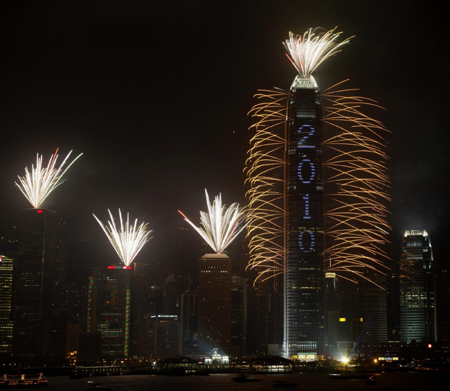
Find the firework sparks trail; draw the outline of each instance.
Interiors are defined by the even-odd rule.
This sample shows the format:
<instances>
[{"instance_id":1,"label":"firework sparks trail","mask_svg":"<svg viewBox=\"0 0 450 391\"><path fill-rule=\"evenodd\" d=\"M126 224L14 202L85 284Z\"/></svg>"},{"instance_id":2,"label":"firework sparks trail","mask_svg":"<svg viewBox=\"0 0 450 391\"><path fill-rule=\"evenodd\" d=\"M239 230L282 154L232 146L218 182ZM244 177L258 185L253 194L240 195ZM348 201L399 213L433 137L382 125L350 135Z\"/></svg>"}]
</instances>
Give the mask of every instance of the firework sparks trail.
<instances>
[{"instance_id":1,"label":"firework sparks trail","mask_svg":"<svg viewBox=\"0 0 450 391\"><path fill-rule=\"evenodd\" d=\"M391 201L388 191L390 187L386 164L388 158L382 136L383 132L389 132L382 123L366 115L362 111L365 106L379 107L376 101L359 96L348 95L356 89L332 90L341 82L322 93L322 98L330 102L331 106L325 106L324 123L330 126L331 134L324 142L324 149L328 150L329 158L323 163L329 172L327 182L333 190L329 196L329 203L333 205L327 210L326 215L331 222L330 226L326 230L326 236L332 239L332 245L326 249L327 272L334 272L338 275L352 280L351 275L366 279L363 272L368 269L384 275L387 268L386 262L389 258L383 248L388 241L386 235L391 228L385 219L389 213L385 203Z\"/></svg>"},{"instance_id":2,"label":"firework sparks trail","mask_svg":"<svg viewBox=\"0 0 450 391\"><path fill-rule=\"evenodd\" d=\"M249 242L250 258L247 269L257 268L258 275L254 283L276 276L284 271L284 179L283 175L284 165L286 106L289 93L284 91L259 90L255 97L262 101L255 105L249 113L258 121L250 127L255 129L256 133L250 141L251 146L249 150L245 169L247 176L246 182L251 186L246 195L249 200L249 214L252 218L247 227L247 237L251 237Z\"/></svg>"},{"instance_id":3,"label":"firework sparks trail","mask_svg":"<svg viewBox=\"0 0 450 391\"><path fill-rule=\"evenodd\" d=\"M112 213L108 210L109 215L111 219L106 227L93 213L94 217L102 228L119 257L125 266L130 266L137 255L143 247L151 238L150 236L152 231L147 229L148 223L141 223L138 227L136 218L134 224L130 224L129 215L127 212L127 219L124 224L121 211L119 208L120 227L117 227Z\"/></svg>"},{"instance_id":4,"label":"firework sparks trail","mask_svg":"<svg viewBox=\"0 0 450 391\"><path fill-rule=\"evenodd\" d=\"M33 164L31 167L31 173L26 166L25 169L25 176L22 177L18 175L19 183L15 182L15 184L34 208L39 208L44 201L54 189L66 181L62 177L72 165L82 154L78 155L62 172L63 168L70 156L72 152L71 150L60 166L56 168L59 147L50 158L47 167L43 167L43 156L38 154L36 158L36 168Z\"/></svg>"},{"instance_id":5,"label":"firework sparks trail","mask_svg":"<svg viewBox=\"0 0 450 391\"><path fill-rule=\"evenodd\" d=\"M178 211L184 218L201 236L215 252L219 254L225 250L225 249L246 226L249 223L243 224L246 218L246 214L243 208L239 209L239 204L234 203L228 208L222 205L222 200L221 195L215 197L214 202L211 204L206 188L205 190L208 212L200 212L202 227L197 227L180 211Z\"/></svg>"},{"instance_id":6,"label":"firework sparks trail","mask_svg":"<svg viewBox=\"0 0 450 391\"><path fill-rule=\"evenodd\" d=\"M286 55L303 79L309 79L316 68L323 62L332 55L340 52L339 48L350 41L351 37L341 42L336 42L342 32L335 32L336 28L328 31L322 34L315 34L311 28L302 35L294 37L292 32L289 33L289 38L283 44L286 50L289 54Z\"/></svg>"}]
</instances>

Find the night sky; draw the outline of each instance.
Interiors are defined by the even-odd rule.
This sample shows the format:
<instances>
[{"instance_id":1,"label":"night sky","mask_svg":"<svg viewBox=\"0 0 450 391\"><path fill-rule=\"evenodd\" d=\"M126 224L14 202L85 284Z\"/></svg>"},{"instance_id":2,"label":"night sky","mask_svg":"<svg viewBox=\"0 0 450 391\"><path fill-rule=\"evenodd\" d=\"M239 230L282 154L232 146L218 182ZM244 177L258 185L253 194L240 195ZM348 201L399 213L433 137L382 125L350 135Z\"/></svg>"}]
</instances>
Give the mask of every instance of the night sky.
<instances>
[{"instance_id":1,"label":"night sky","mask_svg":"<svg viewBox=\"0 0 450 391\"><path fill-rule=\"evenodd\" d=\"M14 185L17 174L24 175L24 167L33 164L39 151L47 160L58 146L63 156L73 149L75 154L84 153L65 176L68 180L47 199L43 206L65 214L75 237L98 237L99 248L86 258L92 265L105 255L115 256L91 213L106 221L108 207L114 211L119 207L151 225L156 237L144 250L144 257L160 256L170 250L167 246L176 241L177 229L185 224L177 212L178 208L196 222L199 209L205 209L204 187L213 195L221 192L225 203L246 203L243 171L251 133L248 129L252 122L247 114L254 102L252 97L258 88L289 88L296 72L286 57L282 43L290 31L301 34L309 27L340 28L344 38L355 35L350 44L320 67L315 75L321 90L350 77L349 87L359 87L362 95L375 99L388 110L374 113L393 132L388 136L393 202L391 206L393 231L391 256L397 258L404 229L425 229L430 233L436 257L445 258L450 214L446 202L450 195L449 146L446 136L449 103L446 19L447 12L431 3L404 1L210 1L9 1L0 4L0 120L1 124L0 161L0 225L29 204Z\"/></svg>"}]
</instances>

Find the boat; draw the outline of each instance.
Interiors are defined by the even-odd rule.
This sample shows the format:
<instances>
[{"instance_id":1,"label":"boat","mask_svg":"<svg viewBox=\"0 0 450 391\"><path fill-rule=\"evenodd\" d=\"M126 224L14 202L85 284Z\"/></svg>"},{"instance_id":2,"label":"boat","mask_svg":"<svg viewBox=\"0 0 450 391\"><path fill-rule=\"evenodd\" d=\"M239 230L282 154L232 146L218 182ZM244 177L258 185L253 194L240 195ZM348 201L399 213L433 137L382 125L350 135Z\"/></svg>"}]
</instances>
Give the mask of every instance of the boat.
<instances>
[{"instance_id":1,"label":"boat","mask_svg":"<svg viewBox=\"0 0 450 391\"><path fill-rule=\"evenodd\" d=\"M48 386L48 382L43 373L38 374L24 374L14 375L4 374L0 381L0 388L7 388L12 387L17 388L46 387Z\"/></svg>"}]
</instances>

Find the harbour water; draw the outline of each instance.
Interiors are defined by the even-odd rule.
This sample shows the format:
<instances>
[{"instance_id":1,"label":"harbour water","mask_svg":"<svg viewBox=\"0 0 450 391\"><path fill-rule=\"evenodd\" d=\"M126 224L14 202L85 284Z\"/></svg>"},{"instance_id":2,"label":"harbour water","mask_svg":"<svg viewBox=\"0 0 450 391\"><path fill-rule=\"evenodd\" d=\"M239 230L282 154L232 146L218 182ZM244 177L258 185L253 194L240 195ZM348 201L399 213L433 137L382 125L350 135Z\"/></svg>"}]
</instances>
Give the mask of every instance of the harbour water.
<instances>
[{"instance_id":1,"label":"harbour water","mask_svg":"<svg viewBox=\"0 0 450 391\"><path fill-rule=\"evenodd\" d=\"M366 379L330 379L327 373L300 373L288 375L252 375L252 381L240 382L235 382L236 374L212 374L208 376L179 376L145 375L112 376L96 377L77 379L70 379L66 376L49 377L48 390L75 391L87 391L96 389L88 384L89 380L107 387L113 391L210 391L269 390L281 388L316 391L329 390L337 391L342 390L356 390L367 389L400 391L405 390L450 390L450 372L426 372L390 373L375 374L376 384L366 385Z\"/></svg>"}]
</instances>

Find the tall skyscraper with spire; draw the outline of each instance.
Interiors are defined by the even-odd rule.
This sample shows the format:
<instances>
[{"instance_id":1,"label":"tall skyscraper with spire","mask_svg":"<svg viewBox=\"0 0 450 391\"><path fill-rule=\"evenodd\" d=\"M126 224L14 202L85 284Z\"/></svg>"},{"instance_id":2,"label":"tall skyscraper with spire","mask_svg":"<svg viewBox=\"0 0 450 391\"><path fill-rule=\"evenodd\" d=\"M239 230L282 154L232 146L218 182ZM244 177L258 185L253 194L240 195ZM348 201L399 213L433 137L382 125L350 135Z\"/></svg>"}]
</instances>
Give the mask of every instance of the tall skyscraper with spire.
<instances>
[{"instance_id":1,"label":"tall skyscraper with spire","mask_svg":"<svg viewBox=\"0 0 450 391\"><path fill-rule=\"evenodd\" d=\"M324 297L323 293L324 277L323 269L324 245L323 233L324 221L324 200L322 144L323 140L322 119L322 109L319 90L314 78L298 75L291 87L289 97L286 149L286 256L285 265L286 269L285 294L285 346L289 356L294 355L303 359L315 359L318 352L323 352L324 336Z\"/></svg>"},{"instance_id":2,"label":"tall skyscraper with spire","mask_svg":"<svg viewBox=\"0 0 450 391\"><path fill-rule=\"evenodd\" d=\"M436 311L436 274L435 265L430 238L426 230L407 230L404 234L402 246L402 252L400 262L400 324L401 340L408 343L414 340L418 342L425 341L435 341L437 336Z\"/></svg>"},{"instance_id":3,"label":"tall skyscraper with spire","mask_svg":"<svg viewBox=\"0 0 450 391\"><path fill-rule=\"evenodd\" d=\"M382 289L370 276L384 273L387 268L384 261L387 257L382 247L387 241L385 237L390 228L386 221L387 209L383 203L390 199L387 190L389 184L385 162L387 158L379 131L386 130L381 122L366 115L359 108L366 106L377 106L374 100L348 94L354 89L340 89L341 82L321 93L312 74L322 62L340 50L349 40L340 40L340 32L318 28L308 30L301 36L294 36L291 32L284 44L289 59L298 73L289 89L260 90L255 96L258 100L250 113L257 120L250 128L255 130L247 162L249 213L252 219L248 225L250 259L248 267L259 272L255 285L273 278L275 288L280 275L284 277L284 356L312 362L324 353L325 299L325 271L330 279L343 279L352 283L367 279ZM323 124L327 125L325 138ZM328 102L323 110L322 101Z\"/></svg>"}]
</instances>

